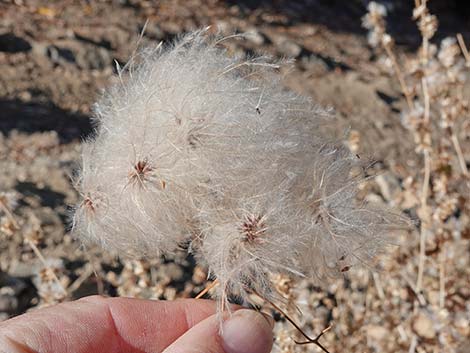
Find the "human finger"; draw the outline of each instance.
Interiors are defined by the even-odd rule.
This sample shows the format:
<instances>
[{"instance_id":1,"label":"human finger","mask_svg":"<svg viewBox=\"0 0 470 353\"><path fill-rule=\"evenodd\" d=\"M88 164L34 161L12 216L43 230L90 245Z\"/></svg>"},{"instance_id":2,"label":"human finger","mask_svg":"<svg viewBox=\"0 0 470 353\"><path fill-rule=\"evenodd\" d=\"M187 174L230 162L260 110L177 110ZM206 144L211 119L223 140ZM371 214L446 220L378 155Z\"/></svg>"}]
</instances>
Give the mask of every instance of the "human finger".
<instances>
[{"instance_id":1,"label":"human finger","mask_svg":"<svg viewBox=\"0 0 470 353\"><path fill-rule=\"evenodd\" d=\"M207 300L198 300L190 299L171 301L155 301L125 298L106 298L95 296L34 311L0 323L0 351L11 353L22 352L52 352L56 353L73 351L78 353L85 352L89 353L96 352L161 352L187 330L215 312L214 302Z\"/></svg>"},{"instance_id":2,"label":"human finger","mask_svg":"<svg viewBox=\"0 0 470 353\"><path fill-rule=\"evenodd\" d=\"M212 315L199 323L190 329L166 349L163 353L268 353L271 351L273 339L273 320L253 310L243 309L237 311L222 324L222 328L219 335L220 322L216 315Z\"/></svg>"}]
</instances>

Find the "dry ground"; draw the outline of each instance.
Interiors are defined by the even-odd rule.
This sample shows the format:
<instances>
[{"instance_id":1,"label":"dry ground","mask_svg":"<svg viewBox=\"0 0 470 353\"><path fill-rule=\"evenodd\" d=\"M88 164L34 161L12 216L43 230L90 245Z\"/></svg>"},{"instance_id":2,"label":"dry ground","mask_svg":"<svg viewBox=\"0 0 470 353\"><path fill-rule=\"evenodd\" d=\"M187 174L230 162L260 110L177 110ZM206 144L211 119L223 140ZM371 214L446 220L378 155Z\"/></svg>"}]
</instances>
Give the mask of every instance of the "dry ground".
<instances>
[{"instance_id":1,"label":"dry ground","mask_svg":"<svg viewBox=\"0 0 470 353\"><path fill-rule=\"evenodd\" d=\"M0 320L38 307L95 293L165 299L195 296L205 285L205 273L188 258L159 259L152 262L120 260L97 249L83 249L69 233L68 208L78 200L70 178L78 162L80 140L93 130L92 105L105 85L113 80L114 60L124 64L134 50L145 20L149 20L141 45L169 40L185 31L209 25L226 33L249 32L248 40L229 42L230 50L295 57L295 69L286 74L285 85L294 90L313 97L318 103L335 107L338 116L333 128L337 136L356 140L359 154L377 161L375 168L381 174L363 190L367 198L391 205L414 218L416 210L409 206L413 195L406 195L403 183L410 170L421 168L411 136L400 124L400 110L405 106L398 84L379 68L377 55L368 46L359 21L365 10L362 1L332 1L262 2L199 1L102 1L98 2L72 1L45 2L20 0L0 3L0 190L17 200L14 212L19 230L3 219L0 231ZM470 352L470 229L463 230L447 242L447 261L441 265L429 248L422 293L414 292L418 259L418 231L411 229L394 236L394 246L382 257L377 271L355 268L345 277L326 283L309 282L293 283L277 277L280 289L293 298L304 314L298 318L307 329L317 333L332 322L334 327L324 338L325 345L333 352L407 352L415 346L417 352ZM412 51L420 41L406 12L409 7L396 5L391 29L404 51ZM295 347L290 338L295 332L277 315L275 351L316 351L314 347ZM442 15L442 34L455 32L466 22L436 1ZM57 284L48 269L53 269L62 285ZM44 261L33 250L31 243L39 249Z\"/></svg>"}]
</instances>

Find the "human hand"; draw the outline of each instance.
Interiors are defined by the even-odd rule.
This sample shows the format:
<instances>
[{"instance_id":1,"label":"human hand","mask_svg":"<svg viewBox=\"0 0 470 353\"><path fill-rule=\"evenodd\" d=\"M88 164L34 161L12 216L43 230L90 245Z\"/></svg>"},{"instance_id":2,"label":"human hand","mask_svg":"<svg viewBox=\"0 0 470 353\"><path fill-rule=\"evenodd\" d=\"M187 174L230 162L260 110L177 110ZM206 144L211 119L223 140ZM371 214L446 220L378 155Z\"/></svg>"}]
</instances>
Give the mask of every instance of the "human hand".
<instances>
[{"instance_id":1,"label":"human hand","mask_svg":"<svg viewBox=\"0 0 470 353\"><path fill-rule=\"evenodd\" d=\"M219 336L219 322L215 315L215 302L207 300L188 299L171 301L155 301L125 298L108 298L93 296L27 313L0 323L0 353L29 353L33 352L56 353L133 353L156 352L173 353L268 353L271 349L273 320L252 310L236 308L232 316L223 323L223 333Z\"/></svg>"}]
</instances>

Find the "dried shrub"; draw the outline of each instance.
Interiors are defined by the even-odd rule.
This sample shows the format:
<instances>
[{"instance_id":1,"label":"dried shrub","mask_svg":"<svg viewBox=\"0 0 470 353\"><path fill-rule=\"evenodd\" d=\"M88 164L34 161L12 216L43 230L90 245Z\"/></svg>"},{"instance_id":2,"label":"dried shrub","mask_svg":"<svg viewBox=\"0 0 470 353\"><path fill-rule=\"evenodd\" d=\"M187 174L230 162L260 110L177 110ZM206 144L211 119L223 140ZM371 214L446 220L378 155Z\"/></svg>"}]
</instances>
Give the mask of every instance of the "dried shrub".
<instances>
[{"instance_id":1,"label":"dried shrub","mask_svg":"<svg viewBox=\"0 0 470 353\"><path fill-rule=\"evenodd\" d=\"M386 8L374 2L369 3L369 12L363 19L363 24L369 31L370 44L385 55L399 82L407 105L401 112L402 124L410 132L415 144L415 151L422 161L421 168L406 170L403 199L408 199L406 207L416 212L420 231L418 248L411 250L411 257L416 259L416 281L411 287L416 296L413 313L423 310L426 314L419 314L413 326L418 326L421 317L440 317L436 324L440 326L438 347L433 350L455 351L455 342L446 339L452 335L459 337L458 329L449 324L459 317L460 313L446 311L448 286L446 268L457 268L457 262L468 261L468 257L464 258L456 256L465 246L465 235L470 229L469 207L470 176L468 165L470 128L469 121L468 89L470 57L461 35L446 38L439 43L431 42L438 28L438 18L430 13L425 0L416 0L413 14L422 38L421 46L415 56L404 58L395 54L394 41L386 32ZM417 335L413 332L409 351L414 352L417 348L424 350L428 342L418 342ZM431 305L429 297L437 291L438 295L437 305ZM447 312L445 319L440 315Z\"/></svg>"}]
</instances>

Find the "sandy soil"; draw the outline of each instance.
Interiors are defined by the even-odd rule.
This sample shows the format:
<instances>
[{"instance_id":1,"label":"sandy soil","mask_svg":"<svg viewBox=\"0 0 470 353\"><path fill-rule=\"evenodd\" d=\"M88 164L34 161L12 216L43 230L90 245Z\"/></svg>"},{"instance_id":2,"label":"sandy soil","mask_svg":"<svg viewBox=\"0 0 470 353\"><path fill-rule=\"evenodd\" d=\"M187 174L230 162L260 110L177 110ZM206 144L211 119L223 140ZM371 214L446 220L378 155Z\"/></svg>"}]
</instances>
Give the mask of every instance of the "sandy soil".
<instances>
[{"instance_id":1,"label":"sandy soil","mask_svg":"<svg viewBox=\"0 0 470 353\"><path fill-rule=\"evenodd\" d=\"M374 169L381 174L364 191L368 198L392 205L414 217L415 209L403 207L404 180L411 169L422 167L414 152L413 139L400 123L400 111L405 104L397 82L382 70L376 52L369 47L360 20L365 11L364 1L242 1L163 1L157 3L137 0L88 2L78 1L36 2L20 0L0 3L0 189L16 200L14 211L20 230L0 224L0 320L46 305L91 294L126 295L158 299L195 296L206 285L205 272L184 256L150 261L118 260L115 255L83 247L70 234L69 211L78 198L70 179L79 159L80 141L93 132L92 105L104 87L115 79L115 61L124 64L133 53L146 20L148 24L140 45L154 45L160 41L168 41L183 32L210 25L226 34L249 32L248 40L229 42L230 50L296 58L295 68L285 75L285 86L312 97L321 105L334 107L338 114L331 133L346 140L357 137L357 154L377 161ZM417 344L416 352L470 351L469 231L464 238L454 239L450 247L455 261L448 262L444 306L439 306L439 276L435 259L431 255L425 276L425 293L415 293L412 286L416 279L418 232L412 230L400 232L393 240L400 246L392 247L382 259L377 272L354 268L347 276L328 283L278 281L287 293L295 297L304 314L299 320L310 330L317 333L332 322L335 326L323 339L332 352L408 352L410 345ZM420 42L410 18L410 6L396 3L391 16L390 29L404 54L412 52ZM461 2L434 2L440 16L442 36L464 30L468 18ZM313 347L296 347L289 338L296 333L277 315L275 351L316 351ZM45 259L46 265L33 250L30 244L35 244ZM415 309L418 295L424 296L424 304ZM52 268L62 285L56 283L48 269ZM64 296L60 286L67 288Z\"/></svg>"}]
</instances>

